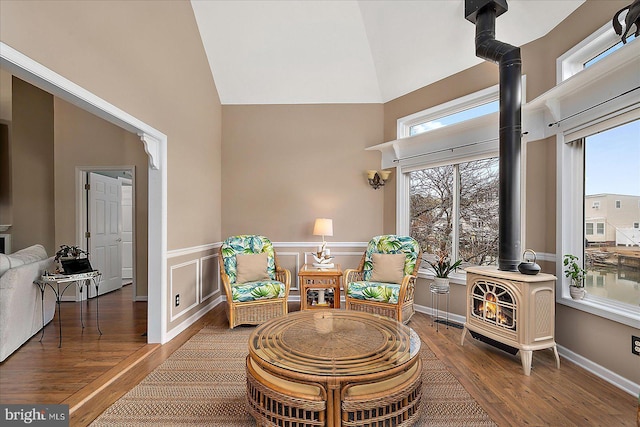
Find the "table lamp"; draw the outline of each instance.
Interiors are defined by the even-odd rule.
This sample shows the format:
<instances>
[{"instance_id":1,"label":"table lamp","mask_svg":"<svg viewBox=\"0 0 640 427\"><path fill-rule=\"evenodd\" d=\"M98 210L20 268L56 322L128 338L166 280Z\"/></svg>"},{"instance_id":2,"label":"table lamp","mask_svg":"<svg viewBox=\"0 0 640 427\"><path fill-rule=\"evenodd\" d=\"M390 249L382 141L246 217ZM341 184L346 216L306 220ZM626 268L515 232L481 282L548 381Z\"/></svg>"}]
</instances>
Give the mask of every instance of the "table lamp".
<instances>
[{"instance_id":1,"label":"table lamp","mask_svg":"<svg viewBox=\"0 0 640 427\"><path fill-rule=\"evenodd\" d=\"M330 253L326 246L325 236L333 236L333 228L332 219L322 218L316 218L313 231L313 235L318 235L322 236L323 241L321 246L318 247L319 257L322 256L329 255Z\"/></svg>"}]
</instances>

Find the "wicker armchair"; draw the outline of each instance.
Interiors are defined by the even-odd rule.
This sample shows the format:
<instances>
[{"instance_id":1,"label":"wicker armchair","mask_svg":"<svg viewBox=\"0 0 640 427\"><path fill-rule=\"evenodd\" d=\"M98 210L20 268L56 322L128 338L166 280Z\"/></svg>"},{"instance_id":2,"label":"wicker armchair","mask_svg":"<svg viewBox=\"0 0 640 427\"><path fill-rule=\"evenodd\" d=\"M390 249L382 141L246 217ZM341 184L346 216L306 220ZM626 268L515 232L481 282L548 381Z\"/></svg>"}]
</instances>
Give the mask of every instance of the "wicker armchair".
<instances>
[{"instance_id":1,"label":"wicker armchair","mask_svg":"<svg viewBox=\"0 0 640 427\"><path fill-rule=\"evenodd\" d=\"M272 318L287 314L291 275L290 271L279 266L275 252L269 239L263 236L253 235L240 235L230 237L224 241L220 249L220 273L226 296L228 306L227 315L231 329L240 324L260 324ZM243 260L239 269L237 263L241 255ZM261 270L256 278L254 270ZM258 257L251 257L251 255L261 255Z\"/></svg>"},{"instance_id":2,"label":"wicker armchair","mask_svg":"<svg viewBox=\"0 0 640 427\"><path fill-rule=\"evenodd\" d=\"M406 324L415 312L413 304L414 298L415 283L422 253L417 240L407 236L384 235L375 237L370 241L357 269L347 269L344 273L344 285L346 289L346 308L350 310L358 310L390 317ZM374 272L374 254L404 254L404 268L401 263L395 280L379 280L380 265L382 261L382 257L375 256L378 260L377 272Z\"/></svg>"}]
</instances>

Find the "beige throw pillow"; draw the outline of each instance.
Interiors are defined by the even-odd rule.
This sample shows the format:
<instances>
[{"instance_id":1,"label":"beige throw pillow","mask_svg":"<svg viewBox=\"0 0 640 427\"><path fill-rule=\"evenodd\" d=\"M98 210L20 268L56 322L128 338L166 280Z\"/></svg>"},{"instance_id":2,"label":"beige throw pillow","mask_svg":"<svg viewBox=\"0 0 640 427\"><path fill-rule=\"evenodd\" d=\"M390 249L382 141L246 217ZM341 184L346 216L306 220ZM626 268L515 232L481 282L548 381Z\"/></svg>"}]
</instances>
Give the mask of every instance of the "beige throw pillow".
<instances>
[{"instance_id":1,"label":"beige throw pillow","mask_svg":"<svg viewBox=\"0 0 640 427\"><path fill-rule=\"evenodd\" d=\"M404 276L404 268L406 256L405 254L382 254L374 253L372 256L373 267L370 281L377 282L392 283L401 284Z\"/></svg>"},{"instance_id":2,"label":"beige throw pillow","mask_svg":"<svg viewBox=\"0 0 640 427\"><path fill-rule=\"evenodd\" d=\"M266 280L270 279L267 271L268 257L267 253L261 253L257 254L236 254L236 283L242 283Z\"/></svg>"}]
</instances>

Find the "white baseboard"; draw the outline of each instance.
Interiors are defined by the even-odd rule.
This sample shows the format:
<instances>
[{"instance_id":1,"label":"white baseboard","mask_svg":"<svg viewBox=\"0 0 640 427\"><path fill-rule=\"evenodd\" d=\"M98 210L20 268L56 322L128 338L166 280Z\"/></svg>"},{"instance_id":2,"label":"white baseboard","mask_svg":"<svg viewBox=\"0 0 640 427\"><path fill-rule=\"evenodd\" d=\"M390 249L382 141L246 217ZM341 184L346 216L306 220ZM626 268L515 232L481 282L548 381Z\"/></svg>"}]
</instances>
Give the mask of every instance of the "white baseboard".
<instances>
[{"instance_id":1,"label":"white baseboard","mask_svg":"<svg viewBox=\"0 0 640 427\"><path fill-rule=\"evenodd\" d=\"M574 363L580 367L590 372L635 397L640 395L640 384L637 384L621 376L562 346L558 345L558 351L560 356ZM434 311L432 308L414 304L415 311L432 316ZM449 313L449 320L463 325L466 321L466 316L462 316L457 314ZM446 316L446 312L440 310L440 317Z\"/></svg>"},{"instance_id":2,"label":"white baseboard","mask_svg":"<svg viewBox=\"0 0 640 427\"><path fill-rule=\"evenodd\" d=\"M562 346L558 345L558 351L561 356L608 382L635 397L640 395L640 384L637 384L605 368Z\"/></svg>"},{"instance_id":3,"label":"white baseboard","mask_svg":"<svg viewBox=\"0 0 640 427\"><path fill-rule=\"evenodd\" d=\"M224 301L224 297L220 296L214 300L186 319L177 326L168 331L167 330L166 341L164 342L168 342L174 338L193 324L199 319L205 315L220 303Z\"/></svg>"},{"instance_id":4,"label":"white baseboard","mask_svg":"<svg viewBox=\"0 0 640 427\"><path fill-rule=\"evenodd\" d=\"M420 305L414 303L414 309L418 312L429 315L429 316L433 316L435 311L433 308ZM462 316L454 313L449 313L448 316L449 321L463 325L466 321L466 316ZM444 319L447 315L447 312L443 310L439 310L439 317Z\"/></svg>"}]
</instances>

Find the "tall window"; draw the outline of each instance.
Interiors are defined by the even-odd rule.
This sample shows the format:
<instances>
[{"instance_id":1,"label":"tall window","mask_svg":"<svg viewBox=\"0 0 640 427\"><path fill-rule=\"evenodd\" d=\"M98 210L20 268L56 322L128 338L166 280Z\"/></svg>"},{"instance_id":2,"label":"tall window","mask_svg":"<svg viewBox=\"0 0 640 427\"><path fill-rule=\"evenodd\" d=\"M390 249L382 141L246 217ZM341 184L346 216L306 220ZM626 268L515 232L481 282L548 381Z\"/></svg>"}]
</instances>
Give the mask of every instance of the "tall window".
<instances>
[{"instance_id":1,"label":"tall window","mask_svg":"<svg viewBox=\"0 0 640 427\"><path fill-rule=\"evenodd\" d=\"M557 160L558 194L560 201L557 207L556 237L558 250L556 256L557 295L559 303L630 326L636 326L640 320L640 269L627 263L624 253L638 253L640 245L632 243L640 237L632 225L640 220L640 111L637 101L637 77L639 40L633 39L622 45L609 20L598 30L557 59L557 87L550 90L541 98L556 111L560 112L556 135L558 142ZM568 253L579 255L588 273L587 282L588 293L584 300L574 301L568 296L568 282L563 273L562 256ZM598 207L593 206L595 201L600 202ZM621 202L616 209L616 199Z\"/></svg>"},{"instance_id":2,"label":"tall window","mask_svg":"<svg viewBox=\"0 0 640 427\"><path fill-rule=\"evenodd\" d=\"M449 255L453 260L462 259L465 264L482 265L497 265L498 247L498 158L490 158L448 165L431 167L410 172L410 235L419 241L425 255Z\"/></svg>"},{"instance_id":3,"label":"tall window","mask_svg":"<svg viewBox=\"0 0 640 427\"><path fill-rule=\"evenodd\" d=\"M600 219L596 224L596 237L588 235L593 233L593 218L589 218L590 211L585 208L585 269L595 280L587 281L588 292L592 295L636 306L640 305L640 267L636 264L640 256L640 236L634 228L640 218L640 126L640 120L628 123L585 138L584 145L584 199L586 208L589 196L596 194L608 200L604 203L615 208L595 213Z\"/></svg>"},{"instance_id":4,"label":"tall window","mask_svg":"<svg viewBox=\"0 0 640 427\"><path fill-rule=\"evenodd\" d=\"M410 235L420 242L425 260L432 260L435 256L446 255L454 261L463 260L462 267L473 265L497 265L498 251L499 155L499 122L498 107L499 87L496 85L398 119L397 138L393 156L399 167L397 186L398 195L396 222L397 232ZM522 100L526 99L526 78L522 76ZM424 269L428 270L428 264L423 262Z\"/></svg>"}]
</instances>

